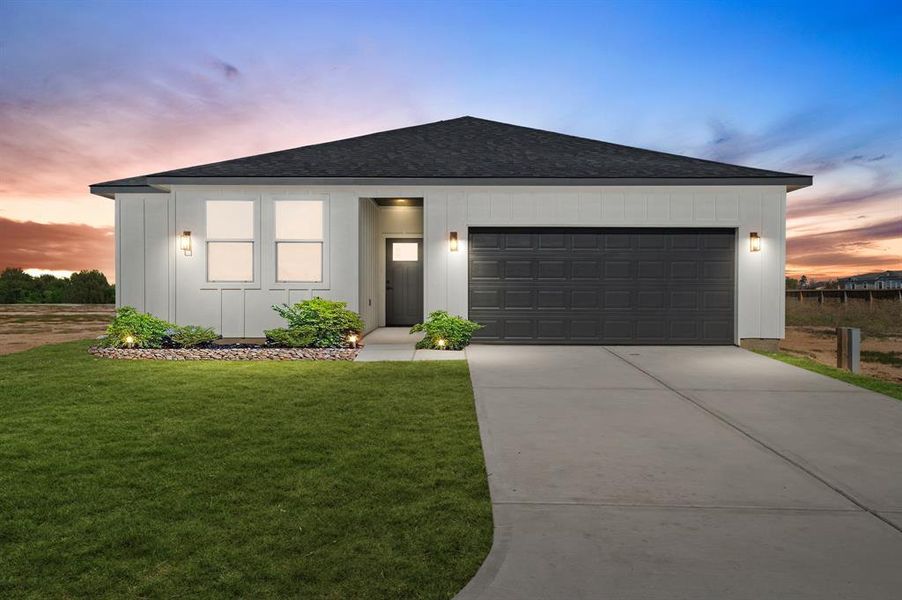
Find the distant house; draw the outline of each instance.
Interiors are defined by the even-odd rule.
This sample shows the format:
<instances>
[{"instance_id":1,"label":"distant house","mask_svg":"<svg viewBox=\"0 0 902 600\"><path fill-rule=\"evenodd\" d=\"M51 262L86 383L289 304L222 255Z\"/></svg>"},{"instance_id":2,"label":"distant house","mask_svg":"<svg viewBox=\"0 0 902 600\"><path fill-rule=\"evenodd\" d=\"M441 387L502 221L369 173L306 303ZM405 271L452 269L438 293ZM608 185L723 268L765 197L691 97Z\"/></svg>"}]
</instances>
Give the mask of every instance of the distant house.
<instances>
[{"instance_id":1,"label":"distant house","mask_svg":"<svg viewBox=\"0 0 902 600\"><path fill-rule=\"evenodd\" d=\"M841 289L850 290L860 289L871 290L887 290L902 289L902 270L887 271L853 276L839 279L839 284Z\"/></svg>"}]
</instances>

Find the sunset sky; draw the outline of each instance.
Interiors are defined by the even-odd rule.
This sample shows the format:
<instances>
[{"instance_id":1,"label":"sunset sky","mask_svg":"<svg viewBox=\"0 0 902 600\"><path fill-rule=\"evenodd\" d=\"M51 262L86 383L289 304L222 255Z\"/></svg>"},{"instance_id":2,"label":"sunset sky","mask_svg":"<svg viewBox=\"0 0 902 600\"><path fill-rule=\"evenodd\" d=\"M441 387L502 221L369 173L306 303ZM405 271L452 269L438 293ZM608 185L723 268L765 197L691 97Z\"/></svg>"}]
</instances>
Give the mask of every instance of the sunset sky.
<instances>
[{"instance_id":1,"label":"sunset sky","mask_svg":"<svg viewBox=\"0 0 902 600\"><path fill-rule=\"evenodd\" d=\"M715 2L488 3L44 2L0 0L0 265L62 272L98 267L113 278L112 201L88 194L91 183L460 116L471 115L620 143L771 169L815 175L815 186L789 194L788 273L818 278L902 267L902 2L784 3Z\"/></svg>"}]
</instances>

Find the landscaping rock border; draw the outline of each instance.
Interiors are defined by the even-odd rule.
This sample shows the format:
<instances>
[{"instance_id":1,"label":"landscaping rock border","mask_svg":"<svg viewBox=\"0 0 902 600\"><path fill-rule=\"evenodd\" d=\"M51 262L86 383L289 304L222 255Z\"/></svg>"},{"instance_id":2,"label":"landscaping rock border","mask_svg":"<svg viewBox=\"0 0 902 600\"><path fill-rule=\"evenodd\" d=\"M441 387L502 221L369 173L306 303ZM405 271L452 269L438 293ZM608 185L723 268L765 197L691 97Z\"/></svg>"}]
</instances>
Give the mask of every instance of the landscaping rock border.
<instances>
[{"instance_id":1,"label":"landscaping rock border","mask_svg":"<svg viewBox=\"0 0 902 600\"><path fill-rule=\"evenodd\" d=\"M91 354L98 357L111 359L136 360L195 361L199 360L244 361L264 360L279 361L305 360L312 361L353 361L358 353L358 349L346 348L286 348L252 347L202 348L153 349L95 347L88 349Z\"/></svg>"}]
</instances>

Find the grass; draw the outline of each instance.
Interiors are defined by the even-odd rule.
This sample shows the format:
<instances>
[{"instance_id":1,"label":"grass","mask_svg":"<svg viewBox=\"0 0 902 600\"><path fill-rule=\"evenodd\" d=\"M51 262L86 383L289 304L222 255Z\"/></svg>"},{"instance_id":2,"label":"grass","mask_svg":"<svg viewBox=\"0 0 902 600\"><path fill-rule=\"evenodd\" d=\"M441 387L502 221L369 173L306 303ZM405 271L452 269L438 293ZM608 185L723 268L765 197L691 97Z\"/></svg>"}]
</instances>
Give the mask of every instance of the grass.
<instances>
[{"instance_id":1,"label":"grass","mask_svg":"<svg viewBox=\"0 0 902 600\"><path fill-rule=\"evenodd\" d=\"M96 359L85 353L89 342L74 342L0 357L0 597L33 598L225 598L450 598L471 578L490 548L492 524L486 478L466 363L143 362Z\"/></svg>"},{"instance_id":2,"label":"grass","mask_svg":"<svg viewBox=\"0 0 902 600\"><path fill-rule=\"evenodd\" d=\"M894 301L876 301L872 306L862 301L850 301L845 304L830 301L820 305L816 300L810 299L800 302L787 299L786 306L786 326L855 327L861 329L864 336L881 337L895 335L902 335L902 302Z\"/></svg>"},{"instance_id":3,"label":"grass","mask_svg":"<svg viewBox=\"0 0 902 600\"><path fill-rule=\"evenodd\" d=\"M843 381L873 391L886 395L902 401L902 384L896 383L865 375L857 374L825 365L809 358L797 356L783 352L769 352L759 351L758 353L794 366L802 368Z\"/></svg>"}]
</instances>

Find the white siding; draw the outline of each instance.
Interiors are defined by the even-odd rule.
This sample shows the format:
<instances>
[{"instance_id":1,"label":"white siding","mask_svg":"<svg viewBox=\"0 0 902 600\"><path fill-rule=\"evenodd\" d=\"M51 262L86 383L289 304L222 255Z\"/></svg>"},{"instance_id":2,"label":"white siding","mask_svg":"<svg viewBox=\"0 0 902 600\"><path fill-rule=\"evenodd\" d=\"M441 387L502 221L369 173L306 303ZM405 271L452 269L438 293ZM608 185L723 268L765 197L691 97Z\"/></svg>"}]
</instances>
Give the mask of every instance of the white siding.
<instances>
[{"instance_id":1,"label":"white siding","mask_svg":"<svg viewBox=\"0 0 902 600\"><path fill-rule=\"evenodd\" d=\"M170 194L117 194L117 291L120 305L129 304L183 324L209 325L230 336L259 337L264 329L281 325L281 319L270 309L273 304L295 302L317 295L347 302L349 307L362 313L369 328L383 318L385 237L424 237L425 311L440 309L467 316L467 235L468 227L500 225L524 226L719 227L737 228L737 338L782 338L784 325L785 190L778 186L690 187L492 187L463 186L419 187L281 186L176 186ZM274 281L272 202L274 198L322 198L327 204L327 232L324 257L324 281L319 284L285 284ZM205 282L204 201L208 199L249 199L257 202L256 277L254 283L222 285ZM423 197L424 208L378 208L360 198ZM176 249L176 233L191 230L194 253L188 257ZM762 236L762 251L749 253L748 236L754 230ZM461 250L449 253L449 232L457 231Z\"/></svg>"},{"instance_id":2,"label":"white siding","mask_svg":"<svg viewBox=\"0 0 902 600\"><path fill-rule=\"evenodd\" d=\"M260 337L265 329L284 326L284 322L272 309L273 305L296 302L316 296L345 301L351 309L358 310L358 198L344 188L318 189L298 187L223 187L177 186L171 193L174 199L175 217L171 234L174 242L177 231L192 231L193 252L189 257L177 251L174 263L176 296L173 320L178 324L197 324L213 327L225 337ZM256 220L254 281L247 283L211 283L206 281L205 204L207 200L254 200ZM278 283L275 270L274 201L278 200L320 200L324 202L323 282L313 283Z\"/></svg>"},{"instance_id":3,"label":"white siding","mask_svg":"<svg viewBox=\"0 0 902 600\"><path fill-rule=\"evenodd\" d=\"M378 283L378 246L379 242L378 207L372 200L364 198L359 200L360 220L359 271L359 284L360 312L365 324L365 331L369 332L378 326L381 309L379 302Z\"/></svg>"},{"instance_id":4,"label":"white siding","mask_svg":"<svg viewBox=\"0 0 902 600\"><path fill-rule=\"evenodd\" d=\"M172 249L169 243L169 194L117 194L116 199L117 224L116 239L117 256L116 267L117 306L130 306L168 320L170 316L170 262Z\"/></svg>"}]
</instances>

